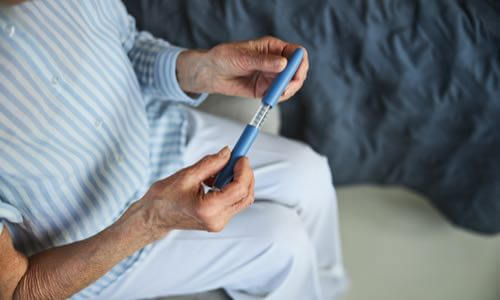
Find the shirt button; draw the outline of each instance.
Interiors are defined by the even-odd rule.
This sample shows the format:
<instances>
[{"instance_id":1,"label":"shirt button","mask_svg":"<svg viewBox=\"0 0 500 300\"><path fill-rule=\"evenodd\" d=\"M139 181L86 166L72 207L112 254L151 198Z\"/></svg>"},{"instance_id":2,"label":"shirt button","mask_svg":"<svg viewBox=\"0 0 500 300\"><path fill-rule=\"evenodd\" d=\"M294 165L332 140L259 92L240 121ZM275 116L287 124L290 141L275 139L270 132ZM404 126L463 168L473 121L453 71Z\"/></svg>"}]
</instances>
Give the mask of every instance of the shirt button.
<instances>
[{"instance_id":1,"label":"shirt button","mask_svg":"<svg viewBox=\"0 0 500 300\"><path fill-rule=\"evenodd\" d=\"M123 161L123 156L119 154L118 154L116 158L116 159L118 163L122 163Z\"/></svg>"},{"instance_id":2,"label":"shirt button","mask_svg":"<svg viewBox=\"0 0 500 300\"><path fill-rule=\"evenodd\" d=\"M100 118L98 119L96 119L94 123L95 127L100 128L102 126L103 122Z\"/></svg>"},{"instance_id":3,"label":"shirt button","mask_svg":"<svg viewBox=\"0 0 500 300\"><path fill-rule=\"evenodd\" d=\"M52 77L51 80L52 85L54 85L55 86L60 84L61 78L58 76L56 75Z\"/></svg>"},{"instance_id":4,"label":"shirt button","mask_svg":"<svg viewBox=\"0 0 500 300\"><path fill-rule=\"evenodd\" d=\"M8 37L13 37L15 33L15 28L14 26L9 24L5 24L3 27L3 30Z\"/></svg>"}]
</instances>

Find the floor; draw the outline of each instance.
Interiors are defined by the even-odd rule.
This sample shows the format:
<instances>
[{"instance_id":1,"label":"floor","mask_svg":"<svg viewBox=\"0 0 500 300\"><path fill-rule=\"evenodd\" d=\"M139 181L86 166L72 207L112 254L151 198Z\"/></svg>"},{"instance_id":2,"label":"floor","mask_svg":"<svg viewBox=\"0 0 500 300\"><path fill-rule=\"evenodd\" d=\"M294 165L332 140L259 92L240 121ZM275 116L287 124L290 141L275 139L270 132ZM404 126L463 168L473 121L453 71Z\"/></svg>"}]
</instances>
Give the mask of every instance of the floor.
<instances>
[{"instance_id":1,"label":"floor","mask_svg":"<svg viewBox=\"0 0 500 300\"><path fill-rule=\"evenodd\" d=\"M395 300L399 299L412 300L500 300L500 237L483 237L454 228L439 215L425 199L404 189L396 188L383 189L369 186L347 188L339 190L342 235L344 247L346 267L352 277L352 288L345 300L371 299L376 300Z\"/></svg>"}]
</instances>

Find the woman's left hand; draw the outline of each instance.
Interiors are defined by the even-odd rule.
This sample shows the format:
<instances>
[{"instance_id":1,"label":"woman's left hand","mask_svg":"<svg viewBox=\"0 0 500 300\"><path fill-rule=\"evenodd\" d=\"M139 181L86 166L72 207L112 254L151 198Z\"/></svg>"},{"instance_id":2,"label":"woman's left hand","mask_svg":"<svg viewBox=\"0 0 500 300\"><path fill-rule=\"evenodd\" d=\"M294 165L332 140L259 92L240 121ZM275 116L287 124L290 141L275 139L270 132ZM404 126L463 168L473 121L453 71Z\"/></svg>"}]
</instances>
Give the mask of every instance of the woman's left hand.
<instances>
[{"instance_id":1,"label":"woman's left hand","mask_svg":"<svg viewBox=\"0 0 500 300\"><path fill-rule=\"evenodd\" d=\"M207 51L189 50L181 53L177 61L177 75L180 86L185 92L199 93L203 92L214 93L252 98L261 98L269 87L274 78L286 67L287 60L300 45L288 43L273 37L264 37L259 39L241 42L220 44ZM304 58L296 73L283 94L280 100L290 99L302 86L306 78L309 65L307 51Z\"/></svg>"}]
</instances>

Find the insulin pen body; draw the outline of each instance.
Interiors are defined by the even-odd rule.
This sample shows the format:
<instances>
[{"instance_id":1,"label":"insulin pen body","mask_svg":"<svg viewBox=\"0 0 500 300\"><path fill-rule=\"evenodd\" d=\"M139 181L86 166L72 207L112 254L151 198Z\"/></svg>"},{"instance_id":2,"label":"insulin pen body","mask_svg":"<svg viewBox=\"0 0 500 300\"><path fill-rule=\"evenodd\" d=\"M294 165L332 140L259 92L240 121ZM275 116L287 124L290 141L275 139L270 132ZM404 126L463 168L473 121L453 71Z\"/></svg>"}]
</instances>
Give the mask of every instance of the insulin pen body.
<instances>
[{"instance_id":1,"label":"insulin pen body","mask_svg":"<svg viewBox=\"0 0 500 300\"><path fill-rule=\"evenodd\" d=\"M262 99L260 107L249 124L247 124L245 128L232 151L230 159L226 166L223 169L216 177L214 185L215 188L221 189L233 179L233 170L236 163L239 158L245 156L258 135L260 127L264 121L267 114L276 104L286 88L288 84L293 77L299 66L304 56L304 49L298 48L289 59L286 67L274 80Z\"/></svg>"}]
</instances>

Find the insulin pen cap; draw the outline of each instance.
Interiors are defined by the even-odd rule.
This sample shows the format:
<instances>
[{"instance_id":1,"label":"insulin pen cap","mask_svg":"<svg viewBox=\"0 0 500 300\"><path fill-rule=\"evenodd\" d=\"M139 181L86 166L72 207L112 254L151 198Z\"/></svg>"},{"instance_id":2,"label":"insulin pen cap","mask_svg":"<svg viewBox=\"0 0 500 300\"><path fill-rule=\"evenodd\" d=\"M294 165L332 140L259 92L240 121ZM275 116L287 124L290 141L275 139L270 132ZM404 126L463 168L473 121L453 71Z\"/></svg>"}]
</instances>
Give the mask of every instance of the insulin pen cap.
<instances>
[{"instance_id":1,"label":"insulin pen cap","mask_svg":"<svg viewBox=\"0 0 500 300\"><path fill-rule=\"evenodd\" d=\"M288 60L286 68L281 72L279 74L271 86L266 92L261 102L272 107L277 103L280 97L297 70L301 63L305 52L303 48L297 48L292 55Z\"/></svg>"}]
</instances>

